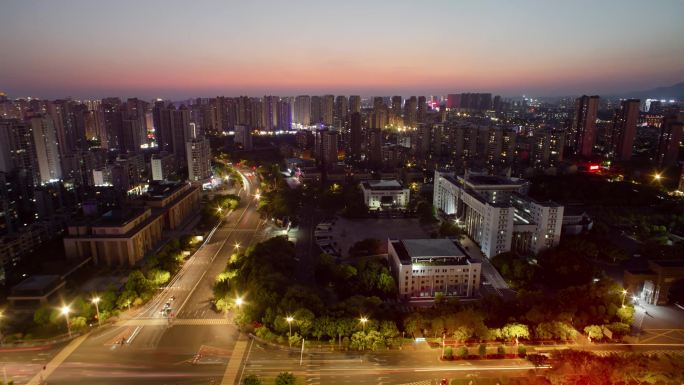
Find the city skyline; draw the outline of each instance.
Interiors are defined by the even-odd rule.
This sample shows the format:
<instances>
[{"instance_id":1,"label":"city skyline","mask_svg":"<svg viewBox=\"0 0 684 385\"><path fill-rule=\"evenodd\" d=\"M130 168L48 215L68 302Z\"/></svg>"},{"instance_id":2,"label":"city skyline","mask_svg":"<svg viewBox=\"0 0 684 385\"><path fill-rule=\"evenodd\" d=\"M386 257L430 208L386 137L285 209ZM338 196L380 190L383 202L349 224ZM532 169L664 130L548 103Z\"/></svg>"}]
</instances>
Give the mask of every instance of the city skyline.
<instances>
[{"instance_id":1,"label":"city skyline","mask_svg":"<svg viewBox=\"0 0 684 385\"><path fill-rule=\"evenodd\" d=\"M0 18L0 48L13 54L0 57L0 88L12 97L64 98L91 98L115 95L176 99L222 95L289 95L322 93L376 95L443 95L453 92L484 91L504 95L562 96L580 94L610 94L671 85L684 80L684 49L679 43L684 35L675 18L684 10L684 3L675 1L659 2L658 6L638 1L575 2L551 6L535 1L511 4L490 2L476 3L434 2L427 6L414 6L404 2L375 4L306 2L295 5L268 1L245 4L232 4L210 1L191 6L177 2L118 2L110 6L78 1L65 4L27 2L8 2ZM163 13L162 17L152 19L148 16Z\"/></svg>"}]
</instances>

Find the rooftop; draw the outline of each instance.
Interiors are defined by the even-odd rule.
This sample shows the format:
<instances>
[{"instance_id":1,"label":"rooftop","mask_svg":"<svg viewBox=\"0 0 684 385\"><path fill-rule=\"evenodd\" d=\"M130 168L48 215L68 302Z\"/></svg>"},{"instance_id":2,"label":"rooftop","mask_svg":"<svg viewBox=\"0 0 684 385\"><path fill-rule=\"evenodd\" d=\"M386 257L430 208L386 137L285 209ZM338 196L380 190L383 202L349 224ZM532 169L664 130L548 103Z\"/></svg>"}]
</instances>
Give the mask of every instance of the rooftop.
<instances>
[{"instance_id":1,"label":"rooftop","mask_svg":"<svg viewBox=\"0 0 684 385\"><path fill-rule=\"evenodd\" d=\"M684 260L653 260L649 261L651 262L655 265L663 267L684 267Z\"/></svg>"},{"instance_id":2,"label":"rooftop","mask_svg":"<svg viewBox=\"0 0 684 385\"><path fill-rule=\"evenodd\" d=\"M411 239L401 241L404 245L410 257L430 257L453 256L464 256L465 252L458 247L456 245L452 240L446 239Z\"/></svg>"},{"instance_id":3,"label":"rooftop","mask_svg":"<svg viewBox=\"0 0 684 385\"><path fill-rule=\"evenodd\" d=\"M400 182L396 180L369 180L362 183L364 188L374 190L398 190L403 188Z\"/></svg>"},{"instance_id":4,"label":"rooftop","mask_svg":"<svg viewBox=\"0 0 684 385\"><path fill-rule=\"evenodd\" d=\"M509 185L516 186L520 186L524 184L524 181L516 180L509 178L501 176L493 175L469 175L465 181L475 186L480 186L491 185L502 186Z\"/></svg>"},{"instance_id":5,"label":"rooftop","mask_svg":"<svg viewBox=\"0 0 684 385\"><path fill-rule=\"evenodd\" d=\"M170 182L166 181L158 183L152 184L148 187L147 194L147 199L152 200L163 199L171 195L186 185L182 182Z\"/></svg>"},{"instance_id":6,"label":"rooftop","mask_svg":"<svg viewBox=\"0 0 684 385\"><path fill-rule=\"evenodd\" d=\"M13 287L12 288L12 295L40 295L49 291L60 284L62 281L59 275L32 275Z\"/></svg>"},{"instance_id":7,"label":"rooftop","mask_svg":"<svg viewBox=\"0 0 684 385\"><path fill-rule=\"evenodd\" d=\"M107 212L94 222L92 224L93 227L111 227L113 226L122 227L124 226L141 215L148 209L146 208L133 208L129 207L124 209L113 209Z\"/></svg>"},{"instance_id":8,"label":"rooftop","mask_svg":"<svg viewBox=\"0 0 684 385\"><path fill-rule=\"evenodd\" d=\"M411 264L430 265L463 265L472 262L480 262L468 255L456 241L448 239L408 239L406 240L390 240L402 264L407 265Z\"/></svg>"}]
</instances>

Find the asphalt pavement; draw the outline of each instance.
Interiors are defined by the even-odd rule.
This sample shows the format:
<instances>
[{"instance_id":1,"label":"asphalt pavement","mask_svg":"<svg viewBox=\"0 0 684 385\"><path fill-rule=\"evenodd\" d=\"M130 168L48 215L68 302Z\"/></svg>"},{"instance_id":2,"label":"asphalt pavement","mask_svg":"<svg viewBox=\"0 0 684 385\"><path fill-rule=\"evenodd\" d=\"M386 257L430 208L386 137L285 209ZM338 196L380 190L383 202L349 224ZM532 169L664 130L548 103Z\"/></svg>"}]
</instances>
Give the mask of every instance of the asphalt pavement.
<instances>
[{"instance_id":1,"label":"asphalt pavement","mask_svg":"<svg viewBox=\"0 0 684 385\"><path fill-rule=\"evenodd\" d=\"M217 274L223 271L237 243L242 249L260 240L260 231L264 225L256 210L250 180L241 194L243 203L234 211L226 215L221 224L207 241L188 261L172 281L149 303L123 317L119 322L93 331L77 346L69 344L66 356L64 345L51 347L40 351L22 351L0 352L0 358L9 379L14 379L16 384L73 384L77 381L82 384L219 384L239 333L226 314L219 314L211 308L212 286ZM166 318L160 311L171 297L172 318Z\"/></svg>"}]
</instances>

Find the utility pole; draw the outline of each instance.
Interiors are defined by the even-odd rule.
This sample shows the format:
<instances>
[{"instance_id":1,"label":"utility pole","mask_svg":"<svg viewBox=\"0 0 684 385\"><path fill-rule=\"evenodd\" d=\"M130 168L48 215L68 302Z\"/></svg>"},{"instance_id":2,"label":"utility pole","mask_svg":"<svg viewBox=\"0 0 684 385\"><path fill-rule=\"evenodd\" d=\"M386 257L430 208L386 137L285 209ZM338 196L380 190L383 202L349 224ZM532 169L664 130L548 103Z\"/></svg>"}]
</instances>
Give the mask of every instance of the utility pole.
<instances>
[{"instance_id":1,"label":"utility pole","mask_svg":"<svg viewBox=\"0 0 684 385\"><path fill-rule=\"evenodd\" d=\"M302 341L302 346L300 356L300 367L303 363L303 358L304 344L305 340L303 338Z\"/></svg>"}]
</instances>

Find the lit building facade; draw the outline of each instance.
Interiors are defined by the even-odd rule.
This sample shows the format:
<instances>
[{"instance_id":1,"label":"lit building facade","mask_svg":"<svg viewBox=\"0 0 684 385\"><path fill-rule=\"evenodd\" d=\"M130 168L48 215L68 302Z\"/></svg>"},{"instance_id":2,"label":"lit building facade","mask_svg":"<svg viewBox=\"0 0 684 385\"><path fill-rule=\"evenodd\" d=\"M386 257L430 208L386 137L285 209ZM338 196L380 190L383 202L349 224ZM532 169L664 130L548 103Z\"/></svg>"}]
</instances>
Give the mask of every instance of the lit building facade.
<instances>
[{"instance_id":1,"label":"lit building facade","mask_svg":"<svg viewBox=\"0 0 684 385\"><path fill-rule=\"evenodd\" d=\"M398 180L369 180L361 183L360 185L364 198L364 202L367 208L371 211L388 211L405 210L410 200L410 189L404 187Z\"/></svg>"},{"instance_id":2,"label":"lit building facade","mask_svg":"<svg viewBox=\"0 0 684 385\"><path fill-rule=\"evenodd\" d=\"M479 291L481 271L481 261L467 254L463 247L455 241L447 239L413 239L409 240L388 240L388 259L391 271L397 283L400 298L406 300L434 300L435 296L439 295L455 297L472 297L477 295Z\"/></svg>"},{"instance_id":3,"label":"lit building facade","mask_svg":"<svg viewBox=\"0 0 684 385\"><path fill-rule=\"evenodd\" d=\"M207 181L211 176L211 152L209 140L203 137L190 140L186 144L188 175L188 179L191 181Z\"/></svg>"},{"instance_id":4,"label":"lit building facade","mask_svg":"<svg viewBox=\"0 0 684 385\"><path fill-rule=\"evenodd\" d=\"M524 252L538 253L559 243L562 227L563 207L553 202L538 202L526 196L527 183L523 180L487 175L475 175L468 173L463 177L454 177L453 173L446 173L435 171L433 201L434 207L447 215L452 216L463 226L467 233L480 247L485 256L492 257L501 253L513 250Z\"/></svg>"}]
</instances>

